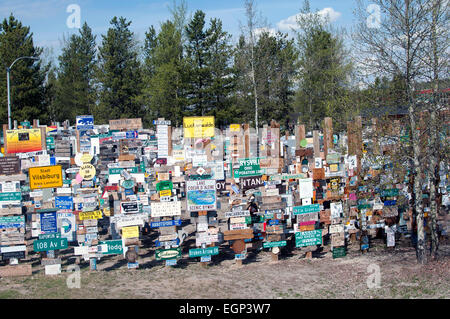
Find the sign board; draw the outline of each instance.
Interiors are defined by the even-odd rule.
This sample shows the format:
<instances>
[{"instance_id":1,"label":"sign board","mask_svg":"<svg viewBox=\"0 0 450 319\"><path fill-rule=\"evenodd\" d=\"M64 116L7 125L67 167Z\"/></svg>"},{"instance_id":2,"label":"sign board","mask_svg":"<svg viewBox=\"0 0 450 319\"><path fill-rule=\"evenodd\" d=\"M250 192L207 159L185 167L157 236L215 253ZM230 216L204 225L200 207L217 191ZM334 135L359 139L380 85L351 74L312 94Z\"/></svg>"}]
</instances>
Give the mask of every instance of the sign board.
<instances>
[{"instance_id":1,"label":"sign board","mask_svg":"<svg viewBox=\"0 0 450 319\"><path fill-rule=\"evenodd\" d=\"M296 232L295 235L295 241L296 247L301 247L317 245L321 245L322 243L322 230L320 229L318 230L300 232Z\"/></svg>"},{"instance_id":2,"label":"sign board","mask_svg":"<svg viewBox=\"0 0 450 319\"><path fill-rule=\"evenodd\" d=\"M151 202L150 207L151 205L151 217L156 217L173 216L177 216L181 215L181 202L179 201L174 201L172 202Z\"/></svg>"},{"instance_id":3,"label":"sign board","mask_svg":"<svg viewBox=\"0 0 450 319\"><path fill-rule=\"evenodd\" d=\"M8 154L21 153L41 151L42 149L41 129L18 129L14 130L6 130L6 146Z\"/></svg>"},{"instance_id":4,"label":"sign board","mask_svg":"<svg viewBox=\"0 0 450 319\"><path fill-rule=\"evenodd\" d=\"M56 212L51 212L49 213L42 213L40 214L40 218L41 232L44 233L56 233L58 229L57 228L57 219Z\"/></svg>"},{"instance_id":5,"label":"sign board","mask_svg":"<svg viewBox=\"0 0 450 319\"><path fill-rule=\"evenodd\" d=\"M122 214L123 213L138 213L139 211L139 206L137 201L128 201L126 202L121 202L120 205Z\"/></svg>"},{"instance_id":6,"label":"sign board","mask_svg":"<svg viewBox=\"0 0 450 319\"><path fill-rule=\"evenodd\" d=\"M237 178L252 176L259 176L263 174L264 174L264 169L260 169L260 159L258 158L248 158L246 159L239 159L239 167L238 169L234 169L234 177Z\"/></svg>"},{"instance_id":7,"label":"sign board","mask_svg":"<svg viewBox=\"0 0 450 319\"><path fill-rule=\"evenodd\" d=\"M25 216L21 215L22 216L6 216L0 217L0 229L15 228L25 228Z\"/></svg>"},{"instance_id":8,"label":"sign board","mask_svg":"<svg viewBox=\"0 0 450 319\"><path fill-rule=\"evenodd\" d=\"M123 244L122 240L109 240L105 241L99 241L99 246L102 245L106 245L106 249L104 251L102 248L101 254L105 255L122 254L123 254Z\"/></svg>"},{"instance_id":9,"label":"sign board","mask_svg":"<svg viewBox=\"0 0 450 319\"><path fill-rule=\"evenodd\" d=\"M157 222L151 222L150 225L151 228L167 227L176 226L181 226L182 222L181 219L176 219L178 220L161 221Z\"/></svg>"},{"instance_id":10,"label":"sign board","mask_svg":"<svg viewBox=\"0 0 450 319\"><path fill-rule=\"evenodd\" d=\"M175 248L167 249L156 249L155 254L156 261L157 260L166 260L177 259L181 258L181 248L179 247Z\"/></svg>"},{"instance_id":11,"label":"sign board","mask_svg":"<svg viewBox=\"0 0 450 319\"><path fill-rule=\"evenodd\" d=\"M89 130L94 128L94 120L93 115L82 115L76 117L76 126L77 130Z\"/></svg>"},{"instance_id":12,"label":"sign board","mask_svg":"<svg viewBox=\"0 0 450 319\"><path fill-rule=\"evenodd\" d=\"M56 196L55 199L55 207L59 209L72 210L73 208L73 197L71 196Z\"/></svg>"},{"instance_id":13,"label":"sign board","mask_svg":"<svg viewBox=\"0 0 450 319\"><path fill-rule=\"evenodd\" d=\"M212 255L218 255L219 251L219 247L215 246L216 247L199 248L195 249L190 249L189 252L189 256L190 258L197 257Z\"/></svg>"},{"instance_id":14,"label":"sign board","mask_svg":"<svg viewBox=\"0 0 450 319\"><path fill-rule=\"evenodd\" d=\"M64 249L68 247L68 242L66 238L55 238L51 239L35 240L33 244L34 251L37 252L53 250Z\"/></svg>"},{"instance_id":15,"label":"sign board","mask_svg":"<svg viewBox=\"0 0 450 319\"><path fill-rule=\"evenodd\" d=\"M215 180L197 180L193 181L186 181L187 205L187 211L207 211L216 210L216 191Z\"/></svg>"},{"instance_id":16,"label":"sign board","mask_svg":"<svg viewBox=\"0 0 450 319\"><path fill-rule=\"evenodd\" d=\"M263 242L263 248L280 247L286 246L286 241L277 241L273 242Z\"/></svg>"},{"instance_id":17,"label":"sign board","mask_svg":"<svg viewBox=\"0 0 450 319\"><path fill-rule=\"evenodd\" d=\"M12 156L10 157L0 157L0 175L8 175L19 174L20 172L20 160L18 157Z\"/></svg>"},{"instance_id":18,"label":"sign board","mask_svg":"<svg viewBox=\"0 0 450 319\"><path fill-rule=\"evenodd\" d=\"M35 190L33 189L54 188L63 187L63 183L62 166L60 165L56 165L54 166L30 167L29 170L30 185L30 189Z\"/></svg>"},{"instance_id":19,"label":"sign board","mask_svg":"<svg viewBox=\"0 0 450 319\"><path fill-rule=\"evenodd\" d=\"M142 119L140 118L135 118L131 119L125 119L109 120L109 129L112 130L120 130L124 129L131 130L135 130L142 129Z\"/></svg>"},{"instance_id":20,"label":"sign board","mask_svg":"<svg viewBox=\"0 0 450 319\"><path fill-rule=\"evenodd\" d=\"M309 205L297 206L293 207L293 214L295 215L311 213L315 213L320 211L320 205L318 204L311 204L313 205Z\"/></svg>"},{"instance_id":21,"label":"sign board","mask_svg":"<svg viewBox=\"0 0 450 319\"><path fill-rule=\"evenodd\" d=\"M97 219L101 219L102 217L102 211L100 210L95 210L97 211L80 212L79 215L79 219L82 220Z\"/></svg>"},{"instance_id":22,"label":"sign board","mask_svg":"<svg viewBox=\"0 0 450 319\"><path fill-rule=\"evenodd\" d=\"M264 186L264 182L261 178L261 176L251 176L247 177L240 177L239 179L239 183L242 189L244 190L256 188L263 186Z\"/></svg>"},{"instance_id":23,"label":"sign board","mask_svg":"<svg viewBox=\"0 0 450 319\"><path fill-rule=\"evenodd\" d=\"M138 238L139 236L139 227L137 226L130 226L126 227L123 227L122 230L122 238Z\"/></svg>"},{"instance_id":24,"label":"sign board","mask_svg":"<svg viewBox=\"0 0 450 319\"><path fill-rule=\"evenodd\" d=\"M203 117L184 117L183 120L184 138L197 138L214 137L214 131L215 125L213 116L207 116Z\"/></svg>"},{"instance_id":25,"label":"sign board","mask_svg":"<svg viewBox=\"0 0 450 319\"><path fill-rule=\"evenodd\" d=\"M83 178L85 180L91 180L95 177L96 171L95 167L93 165L88 163L84 163L80 168L79 173Z\"/></svg>"}]
</instances>

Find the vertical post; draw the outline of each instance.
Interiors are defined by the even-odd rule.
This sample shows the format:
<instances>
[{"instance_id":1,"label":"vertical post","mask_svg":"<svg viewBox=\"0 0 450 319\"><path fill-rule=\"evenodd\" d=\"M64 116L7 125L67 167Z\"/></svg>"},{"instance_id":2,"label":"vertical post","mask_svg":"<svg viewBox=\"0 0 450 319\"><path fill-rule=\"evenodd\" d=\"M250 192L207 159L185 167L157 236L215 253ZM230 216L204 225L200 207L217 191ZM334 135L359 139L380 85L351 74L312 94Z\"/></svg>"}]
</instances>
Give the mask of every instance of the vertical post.
<instances>
[{"instance_id":1,"label":"vertical post","mask_svg":"<svg viewBox=\"0 0 450 319\"><path fill-rule=\"evenodd\" d=\"M11 110L10 93L10 68L7 67L6 69L7 73L7 93L8 111L8 129L11 130Z\"/></svg>"},{"instance_id":2,"label":"vertical post","mask_svg":"<svg viewBox=\"0 0 450 319\"><path fill-rule=\"evenodd\" d=\"M333 136L332 119L329 117L325 117L324 120L324 129L323 127L324 135L324 155L326 159L326 157L329 149L332 149L333 145Z\"/></svg>"}]
</instances>

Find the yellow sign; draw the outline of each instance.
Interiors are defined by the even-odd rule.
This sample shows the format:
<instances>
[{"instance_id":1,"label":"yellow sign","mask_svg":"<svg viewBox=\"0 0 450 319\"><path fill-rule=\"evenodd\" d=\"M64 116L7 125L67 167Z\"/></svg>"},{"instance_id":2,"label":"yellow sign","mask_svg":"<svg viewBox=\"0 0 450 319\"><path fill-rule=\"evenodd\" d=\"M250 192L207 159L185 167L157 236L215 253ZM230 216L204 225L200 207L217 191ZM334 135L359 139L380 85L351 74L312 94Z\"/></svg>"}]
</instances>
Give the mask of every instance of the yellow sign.
<instances>
[{"instance_id":1,"label":"yellow sign","mask_svg":"<svg viewBox=\"0 0 450 319\"><path fill-rule=\"evenodd\" d=\"M184 138L195 138L214 137L214 132L215 124L213 116L208 116L204 117L183 117Z\"/></svg>"},{"instance_id":2,"label":"yellow sign","mask_svg":"<svg viewBox=\"0 0 450 319\"><path fill-rule=\"evenodd\" d=\"M61 165L54 166L29 167L30 189L58 188L63 186L63 181L62 168Z\"/></svg>"},{"instance_id":3,"label":"yellow sign","mask_svg":"<svg viewBox=\"0 0 450 319\"><path fill-rule=\"evenodd\" d=\"M86 163L80 167L79 173L83 178L85 180L91 180L95 177L96 171L95 167L93 165Z\"/></svg>"},{"instance_id":4,"label":"yellow sign","mask_svg":"<svg viewBox=\"0 0 450 319\"><path fill-rule=\"evenodd\" d=\"M6 148L8 154L29 152L42 151L42 146L41 129L16 129L14 130L6 130Z\"/></svg>"},{"instance_id":5,"label":"yellow sign","mask_svg":"<svg viewBox=\"0 0 450 319\"><path fill-rule=\"evenodd\" d=\"M99 219L103 218L102 217L102 211L100 210L95 210L97 211L85 212L80 212L79 215L79 219L82 220Z\"/></svg>"},{"instance_id":6,"label":"yellow sign","mask_svg":"<svg viewBox=\"0 0 450 319\"><path fill-rule=\"evenodd\" d=\"M230 131L233 132L239 132L240 130L240 124L230 124Z\"/></svg>"},{"instance_id":7,"label":"yellow sign","mask_svg":"<svg viewBox=\"0 0 450 319\"><path fill-rule=\"evenodd\" d=\"M171 196L171 190L161 190L159 195L161 196L159 197L170 196Z\"/></svg>"},{"instance_id":8,"label":"yellow sign","mask_svg":"<svg viewBox=\"0 0 450 319\"><path fill-rule=\"evenodd\" d=\"M122 230L122 238L138 238L139 236L139 227L137 226L130 226L126 227L123 227Z\"/></svg>"}]
</instances>

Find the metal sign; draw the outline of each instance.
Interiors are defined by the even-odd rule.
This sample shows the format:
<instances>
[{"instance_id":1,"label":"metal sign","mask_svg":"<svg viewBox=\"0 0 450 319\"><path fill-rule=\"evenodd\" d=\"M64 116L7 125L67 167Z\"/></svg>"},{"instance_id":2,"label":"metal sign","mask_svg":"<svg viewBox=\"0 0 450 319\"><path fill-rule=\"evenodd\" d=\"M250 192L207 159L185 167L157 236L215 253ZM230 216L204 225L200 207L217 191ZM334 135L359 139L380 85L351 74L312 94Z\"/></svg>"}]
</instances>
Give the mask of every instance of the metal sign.
<instances>
[{"instance_id":1,"label":"metal sign","mask_svg":"<svg viewBox=\"0 0 450 319\"><path fill-rule=\"evenodd\" d=\"M303 247L308 246L321 245L322 243L322 230L312 230L314 231L295 232L295 241L296 247Z\"/></svg>"},{"instance_id":2,"label":"metal sign","mask_svg":"<svg viewBox=\"0 0 450 319\"><path fill-rule=\"evenodd\" d=\"M218 255L219 251L219 249L216 245L215 247L211 247L194 249L190 249L189 252L189 258L198 257L210 255Z\"/></svg>"},{"instance_id":3,"label":"metal sign","mask_svg":"<svg viewBox=\"0 0 450 319\"><path fill-rule=\"evenodd\" d=\"M94 128L94 120L93 115L82 115L76 117L76 126L77 130L89 130Z\"/></svg>"},{"instance_id":4,"label":"metal sign","mask_svg":"<svg viewBox=\"0 0 450 319\"><path fill-rule=\"evenodd\" d=\"M35 240L33 244L34 251L36 252L53 250L64 249L68 247L68 242L66 238L55 238L53 239Z\"/></svg>"}]
</instances>

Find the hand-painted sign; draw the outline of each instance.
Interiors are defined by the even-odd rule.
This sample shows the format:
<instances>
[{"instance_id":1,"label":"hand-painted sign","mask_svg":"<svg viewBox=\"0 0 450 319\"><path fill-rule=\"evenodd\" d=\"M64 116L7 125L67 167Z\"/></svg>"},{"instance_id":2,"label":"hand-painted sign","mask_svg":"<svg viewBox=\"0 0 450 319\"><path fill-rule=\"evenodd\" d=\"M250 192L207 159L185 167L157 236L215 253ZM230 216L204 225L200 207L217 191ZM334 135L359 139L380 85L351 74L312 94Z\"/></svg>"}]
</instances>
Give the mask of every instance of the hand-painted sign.
<instances>
[{"instance_id":1,"label":"hand-painted sign","mask_svg":"<svg viewBox=\"0 0 450 319\"><path fill-rule=\"evenodd\" d=\"M31 167L29 169L30 189L35 190L33 189L55 188L62 187L63 183L62 166L60 165L53 166Z\"/></svg>"},{"instance_id":2,"label":"hand-painted sign","mask_svg":"<svg viewBox=\"0 0 450 319\"><path fill-rule=\"evenodd\" d=\"M122 238L138 238L139 236L139 227L137 226L130 226L126 227L123 227L122 230Z\"/></svg>"}]
</instances>

